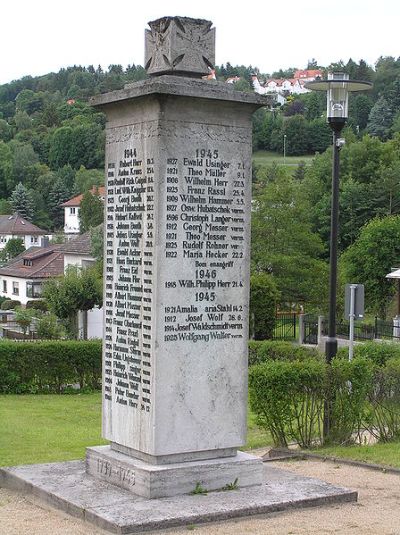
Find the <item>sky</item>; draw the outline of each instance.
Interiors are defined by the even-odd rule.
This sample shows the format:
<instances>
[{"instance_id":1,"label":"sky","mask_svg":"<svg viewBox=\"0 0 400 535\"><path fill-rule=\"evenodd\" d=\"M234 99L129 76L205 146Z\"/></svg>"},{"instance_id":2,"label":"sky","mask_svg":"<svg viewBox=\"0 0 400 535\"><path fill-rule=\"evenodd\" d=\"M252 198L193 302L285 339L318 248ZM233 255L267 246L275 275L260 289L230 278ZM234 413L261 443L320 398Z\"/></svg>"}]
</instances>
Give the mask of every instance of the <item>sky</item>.
<instances>
[{"instance_id":1,"label":"sky","mask_svg":"<svg viewBox=\"0 0 400 535\"><path fill-rule=\"evenodd\" d=\"M262 73L271 73L276 70L292 67L305 68L309 59L315 58L320 65L326 66L341 59L346 62L350 57L357 62L362 58L372 66L380 56L400 56L398 26L400 18L400 3L396 0L300 0L247 0L240 2L221 0L139 0L17 0L5 0L1 7L0 50L0 85L27 75L41 75L74 65L100 65L105 69L111 64L144 64L144 31L149 21L165 16L179 15L210 20L216 29L216 65L224 63L251 65L259 68Z\"/></svg>"}]
</instances>

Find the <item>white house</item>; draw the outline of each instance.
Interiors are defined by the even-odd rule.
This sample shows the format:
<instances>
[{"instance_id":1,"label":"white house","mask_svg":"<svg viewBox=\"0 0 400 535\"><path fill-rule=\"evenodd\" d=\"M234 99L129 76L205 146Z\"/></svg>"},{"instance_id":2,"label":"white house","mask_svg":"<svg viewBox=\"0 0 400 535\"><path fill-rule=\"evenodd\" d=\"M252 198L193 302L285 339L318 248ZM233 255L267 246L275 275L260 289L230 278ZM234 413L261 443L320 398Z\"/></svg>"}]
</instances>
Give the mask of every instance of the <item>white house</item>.
<instances>
[{"instance_id":1,"label":"white house","mask_svg":"<svg viewBox=\"0 0 400 535\"><path fill-rule=\"evenodd\" d=\"M64 256L64 272L69 266L73 266L84 269L93 266L96 261L91 252L91 233L87 232L69 241L62 248ZM87 333L87 338L102 338L103 334L103 309L96 307L86 312L80 311L78 317L78 325L80 336L83 336L84 329L86 323Z\"/></svg>"},{"instance_id":2,"label":"white house","mask_svg":"<svg viewBox=\"0 0 400 535\"><path fill-rule=\"evenodd\" d=\"M310 81L312 81L319 77L322 77L322 71L318 69L309 70L296 70L292 78L284 79L269 79L263 84L259 82L257 75L252 75L252 81L255 92L262 94L270 94L274 95L278 102L282 105L285 101L285 96L291 95L308 93L311 90L305 89L305 84Z\"/></svg>"},{"instance_id":3,"label":"white house","mask_svg":"<svg viewBox=\"0 0 400 535\"><path fill-rule=\"evenodd\" d=\"M51 277L55 277L61 275L64 271L64 256L61 250L62 245L55 245L44 247L31 247L18 256L10 260L7 265L0 268L0 295L5 298L19 301L22 305L26 305L27 301L40 299L42 294L43 283Z\"/></svg>"},{"instance_id":4,"label":"white house","mask_svg":"<svg viewBox=\"0 0 400 535\"><path fill-rule=\"evenodd\" d=\"M80 205L84 194L80 194L70 199L61 205L64 209L64 232L67 237L71 238L75 236L79 235L80 227L80 221L79 217ZM105 186L92 186L94 187L90 190L93 195L98 195L104 202L105 192Z\"/></svg>"},{"instance_id":5,"label":"white house","mask_svg":"<svg viewBox=\"0 0 400 535\"><path fill-rule=\"evenodd\" d=\"M50 237L48 233L27 220L17 213L10 215L0 215L0 250L4 249L7 243L11 239L18 238L22 239L25 249L32 247L40 247L44 238Z\"/></svg>"}]
</instances>

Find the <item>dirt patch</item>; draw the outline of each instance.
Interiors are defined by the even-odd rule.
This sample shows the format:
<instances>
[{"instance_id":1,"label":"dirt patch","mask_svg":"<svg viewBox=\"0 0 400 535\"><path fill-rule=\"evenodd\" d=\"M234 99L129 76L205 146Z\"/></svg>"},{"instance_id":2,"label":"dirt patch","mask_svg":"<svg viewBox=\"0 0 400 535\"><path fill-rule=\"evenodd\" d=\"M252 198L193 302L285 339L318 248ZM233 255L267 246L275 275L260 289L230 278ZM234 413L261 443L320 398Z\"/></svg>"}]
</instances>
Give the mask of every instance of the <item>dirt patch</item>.
<instances>
[{"instance_id":1,"label":"dirt patch","mask_svg":"<svg viewBox=\"0 0 400 535\"><path fill-rule=\"evenodd\" d=\"M319 478L337 485L351 488L359 492L359 503L353 503L298 510L210 524L200 525L155 532L156 534L182 535L192 531L199 535L261 535L334 534L400 535L400 476L337 463L317 461L278 461L275 465L299 474ZM4 489L0 489L0 535L102 535L106 532L42 505L34 498Z\"/></svg>"}]
</instances>

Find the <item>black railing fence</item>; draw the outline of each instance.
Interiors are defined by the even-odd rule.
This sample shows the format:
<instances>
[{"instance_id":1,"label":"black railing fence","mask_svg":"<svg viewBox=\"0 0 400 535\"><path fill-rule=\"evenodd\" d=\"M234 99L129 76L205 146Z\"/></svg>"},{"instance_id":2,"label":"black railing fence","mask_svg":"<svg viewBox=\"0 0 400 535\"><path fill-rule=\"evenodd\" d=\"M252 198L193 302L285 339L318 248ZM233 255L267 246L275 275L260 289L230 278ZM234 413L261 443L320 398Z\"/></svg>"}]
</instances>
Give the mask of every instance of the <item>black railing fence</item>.
<instances>
[{"instance_id":1,"label":"black railing fence","mask_svg":"<svg viewBox=\"0 0 400 535\"><path fill-rule=\"evenodd\" d=\"M382 320L376 317L373 324L369 324L356 321L354 323L354 340L365 341L377 339L400 339L400 327L395 327L393 321ZM340 338L349 339L350 325L348 320L340 320L337 324L337 336ZM323 335L327 335L328 329L328 323L325 318L322 322L322 328L321 330Z\"/></svg>"},{"instance_id":2,"label":"black railing fence","mask_svg":"<svg viewBox=\"0 0 400 535\"><path fill-rule=\"evenodd\" d=\"M273 340L295 340L297 335L297 327L298 317L296 313L292 313L278 312L276 315L276 319L274 331L273 336Z\"/></svg>"}]
</instances>

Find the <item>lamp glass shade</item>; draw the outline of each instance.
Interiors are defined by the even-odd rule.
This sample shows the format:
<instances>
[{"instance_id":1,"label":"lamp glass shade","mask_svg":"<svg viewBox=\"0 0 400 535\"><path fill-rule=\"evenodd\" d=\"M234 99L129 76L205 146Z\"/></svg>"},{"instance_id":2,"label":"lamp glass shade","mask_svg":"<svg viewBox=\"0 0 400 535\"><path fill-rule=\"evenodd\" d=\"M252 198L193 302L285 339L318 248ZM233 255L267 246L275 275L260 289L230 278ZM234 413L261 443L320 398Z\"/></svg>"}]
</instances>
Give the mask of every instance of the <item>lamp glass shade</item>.
<instances>
[{"instance_id":1,"label":"lamp glass shade","mask_svg":"<svg viewBox=\"0 0 400 535\"><path fill-rule=\"evenodd\" d=\"M327 108L327 116L328 120L333 118L336 119L348 119L348 81L349 77L347 73L339 73L335 72L328 74Z\"/></svg>"},{"instance_id":2,"label":"lamp glass shade","mask_svg":"<svg viewBox=\"0 0 400 535\"><path fill-rule=\"evenodd\" d=\"M327 94L327 118L337 118L348 119L348 92L346 83L337 82L333 82L329 84L329 88Z\"/></svg>"}]
</instances>

